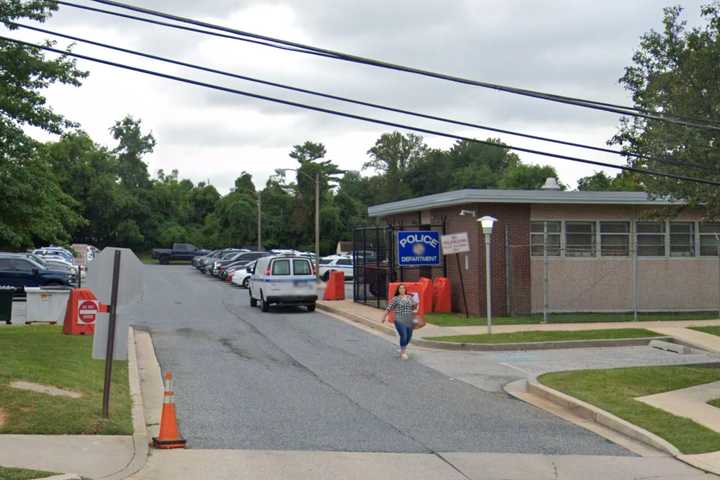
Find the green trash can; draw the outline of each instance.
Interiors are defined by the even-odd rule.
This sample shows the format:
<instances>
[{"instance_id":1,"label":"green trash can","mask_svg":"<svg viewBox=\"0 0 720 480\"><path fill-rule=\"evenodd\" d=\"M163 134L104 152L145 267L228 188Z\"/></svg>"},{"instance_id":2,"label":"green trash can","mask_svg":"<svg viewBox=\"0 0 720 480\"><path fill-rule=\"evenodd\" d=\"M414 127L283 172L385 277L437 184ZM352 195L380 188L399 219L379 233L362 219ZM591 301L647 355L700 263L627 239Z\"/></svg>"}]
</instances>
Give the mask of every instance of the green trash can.
<instances>
[{"instance_id":1,"label":"green trash can","mask_svg":"<svg viewBox=\"0 0 720 480\"><path fill-rule=\"evenodd\" d=\"M16 290L14 287L6 287L0 286L0 322L6 322L7 324L11 324L12 312L12 308L13 296Z\"/></svg>"}]
</instances>

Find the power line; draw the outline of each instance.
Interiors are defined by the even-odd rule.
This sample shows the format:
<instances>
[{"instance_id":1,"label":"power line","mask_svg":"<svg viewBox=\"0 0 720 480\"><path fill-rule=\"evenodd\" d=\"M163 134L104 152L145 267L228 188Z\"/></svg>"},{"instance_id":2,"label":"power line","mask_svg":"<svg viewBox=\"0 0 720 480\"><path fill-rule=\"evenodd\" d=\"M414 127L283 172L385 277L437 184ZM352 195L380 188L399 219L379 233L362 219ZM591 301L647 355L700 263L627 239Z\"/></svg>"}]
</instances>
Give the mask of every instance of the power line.
<instances>
[{"instance_id":1,"label":"power line","mask_svg":"<svg viewBox=\"0 0 720 480\"><path fill-rule=\"evenodd\" d=\"M29 25L11 22L12 25L22 28L100 47L129 54L198 70L230 77L283 89L378 109L456 125L474 128L552 143L625 156L631 156L639 159L650 160L682 167L689 167L707 171L716 172L705 165L688 162L680 162L667 159L654 159L643 155L607 148L583 144L540 136L461 121L451 119L359 100L265 80L168 58L104 43Z\"/></svg>"},{"instance_id":2,"label":"power line","mask_svg":"<svg viewBox=\"0 0 720 480\"><path fill-rule=\"evenodd\" d=\"M0 35L0 40L10 41L18 44L59 54L149 75L216 90L285 105L380 125L458 140L466 141L511 150L608 168L630 171L637 173L715 186L720 186L720 182L698 178L660 172L628 166L618 165L560 154L486 141L440 131L369 117L277 98L199 81L115 62L72 52L60 50L46 45L39 45Z\"/></svg>"},{"instance_id":3,"label":"power line","mask_svg":"<svg viewBox=\"0 0 720 480\"><path fill-rule=\"evenodd\" d=\"M272 37L235 29L193 19L135 6L112 0L90 0L94 2L181 22L218 30L277 44L278 48L282 46L297 48L300 53L306 53L310 51L340 60L410 73L470 85L571 105L614 113L679 124L684 126L714 130L720 130L720 126L705 120L699 121L675 115L660 114L643 109L615 104L559 95L507 86L488 82L484 82L377 60ZM60 0L53 0L58 3L70 6L76 5ZM272 46L264 42L263 46Z\"/></svg>"}]
</instances>

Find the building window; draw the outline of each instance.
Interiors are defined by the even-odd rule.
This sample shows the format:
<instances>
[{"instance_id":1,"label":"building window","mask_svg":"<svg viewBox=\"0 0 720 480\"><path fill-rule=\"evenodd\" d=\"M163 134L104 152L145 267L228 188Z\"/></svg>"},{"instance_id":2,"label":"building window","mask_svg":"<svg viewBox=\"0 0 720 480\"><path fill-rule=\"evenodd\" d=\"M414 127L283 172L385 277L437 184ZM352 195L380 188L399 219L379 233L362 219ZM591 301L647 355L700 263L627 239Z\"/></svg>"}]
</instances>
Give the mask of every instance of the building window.
<instances>
[{"instance_id":1,"label":"building window","mask_svg":"<svg viewBox=\"0 0 720 480\"><path fill-rule=\"evenodd\" d=\"M592 257L596 255L596 245L595 222L566 222L565 227L565 252L567 257Z\"/></svg>"},{"instance_id":2,"label":"building window","mask_svg":"<svg viewBox=\"0 0 720 480\"><path fill-rule=\"evenodd\" d=\"M670 222L670 256L681 257L690 257L695 255L695 247L694 222Z\"/></svg>"},{"instance_id":3,"label":"building window","mask_svg":"<svg viewBox=\"0 0 720 480\"><path fill-rule=\"evenodd\" d=\"M665 246L666 242L665 229L665 222L637 222L636 226L637 232L637 256L665 256Z\"/></svg>"},{"instance_id":4,"label":"building window","mask_svg":"<svg viewBox=\"0 0 720 480\"><path fill-rule=\"evenodd\" d=\"M720 223L700 223L699 228L700 250L700 256L718 256L718 247L720 244Z\"/></svg>"},{"instance_id":5,"label":"building window","mask_svg":"<svg viewBox=\"0 0 720 480\"><path fill-rule=\"evenodd\" d=\"M601 256L629 256L629 242L630 226L629 222L600 222L601 250Z\"/></svg>"},{"instance_id":6,"label":"building window","mask_svg":"<svg viewBox=\"0 0 720 480\"><path fill-rule=\"evenodd\" d=\"M548 239L547 252L547 256L559 256L561 251L561 221L547 221L545 222L531 222L531 254L534 256L544 256L544 239L546 234Z\"/></svg>"}]
</instances>

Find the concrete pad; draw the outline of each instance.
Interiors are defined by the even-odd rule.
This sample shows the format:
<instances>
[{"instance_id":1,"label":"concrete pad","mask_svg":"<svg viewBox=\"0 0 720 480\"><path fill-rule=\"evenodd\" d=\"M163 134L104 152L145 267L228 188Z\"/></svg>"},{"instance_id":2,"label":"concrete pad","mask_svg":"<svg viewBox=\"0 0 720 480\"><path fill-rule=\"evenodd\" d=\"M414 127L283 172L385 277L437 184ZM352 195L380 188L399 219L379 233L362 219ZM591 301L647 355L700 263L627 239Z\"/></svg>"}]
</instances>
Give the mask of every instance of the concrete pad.
<instances>
[{"instance_id":1,"label":"concrete pad","mask_svg":"<svg viewBox=\"0 0 720 480\"><path fill-rule=\"evenodd\" d=\"M95 478L106 477L124 469L133 458L133 440L131 436L54 435L0 435L0 464L7 467L24 468L56 472L75 472L84 477Z\"/></svg>"},{"instance_id":2,"label":"concrete pad","mask_svg":"<svg viewBox=\"0 0 720 480\"><path fill-rule=\"evenodd\" d=\"M664 393L635 398L637 400L677 416L688 418L716 432L720 432L720 409L707 404L711 400L720 398L720 381L710 383Z\"/></svg>"},{"instance_id":3,"label":"concrete pad","mask_svg":"<svg viewBox=\"0 0 720 480\"><path fill-rule=\"evenodd\" d=\"M671 326L662 325L654 327L653 325L652 330L661 334L671 336L683 343L690 346L711 352L720 353L720 337L702 332L697 331L686 328L689 325L677 326ZM692 326L707 326L705 325L693 324ZM717 322L709 324L717 326Z\"/></svg>"},{"instance_id":4,"label":"concrete pad","mask_svg":"<svg viewBox=\"0 0 720 480\"><path fill-rule=\"evenodd\" d=\"M177 450L173 451L154 451L145 469L129 479L134 480L163 480L177 478L220 480L259 479L305 480L309 479L326 480L365 480L369 479L418 480L463 480L467 478L434 454L363 453L290 451L233 450Z\"/></svg>"}]
</instances>

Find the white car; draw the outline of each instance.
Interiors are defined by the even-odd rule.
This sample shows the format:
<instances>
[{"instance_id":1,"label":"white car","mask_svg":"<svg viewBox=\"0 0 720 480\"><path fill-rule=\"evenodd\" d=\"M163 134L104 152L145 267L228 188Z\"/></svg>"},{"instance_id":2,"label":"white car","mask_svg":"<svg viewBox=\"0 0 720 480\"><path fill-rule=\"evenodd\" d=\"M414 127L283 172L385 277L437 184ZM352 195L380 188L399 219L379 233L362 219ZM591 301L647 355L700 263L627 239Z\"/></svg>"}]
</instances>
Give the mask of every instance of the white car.
<instances>
[{"instance_id":1,"label":"white car","mask_svg":"<svg viewBox=\"0 0 720 480\"><path fill-rule=\"evenodd\" d=\"M317 293L317 282L310 259L303 257L291 255L275 256L265 257L258 259L249 282L250 305L254 307L260 305L262 311L267 312L272 304L305 306L310 313L316 309Z\"/></svg>"},{"instance_id":2,"label":"white car","mask_svg":"<svg viewBox=\"0 0 720 480\"><path fill-rule=\"evenodd\" d=\"M320 278L324 281L328 281L331 271L340 271L344 273L345 279L349 280L353 278L353 258L348 256L328 256L320 259L320 264L319 268L320 272Z\"/></svg>"},{"instance_id":3,"label":"white car","mask_svg":"<svg viewBox=\"0 0 720 480\"><path fill-rule=\"evenodd\" d=\"M245 288L249 288L249 283L252 272L256 262L254 261L244 267L239 269L234 272L232 278L232 283L238 286Z\"/></svg>"}]
</instances>

